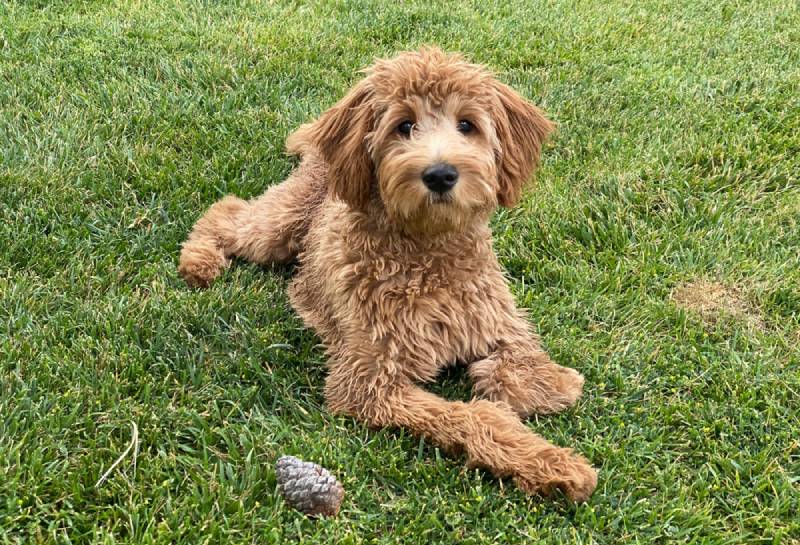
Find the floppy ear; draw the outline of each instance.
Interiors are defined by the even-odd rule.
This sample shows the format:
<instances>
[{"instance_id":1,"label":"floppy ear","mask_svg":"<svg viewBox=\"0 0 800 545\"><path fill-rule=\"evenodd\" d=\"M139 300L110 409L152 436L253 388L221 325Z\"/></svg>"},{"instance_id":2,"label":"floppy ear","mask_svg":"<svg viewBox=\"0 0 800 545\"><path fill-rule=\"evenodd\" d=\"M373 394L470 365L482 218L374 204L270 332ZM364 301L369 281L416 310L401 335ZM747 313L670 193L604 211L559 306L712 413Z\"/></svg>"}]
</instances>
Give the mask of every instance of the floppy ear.
<instances>
[{"instance_id":1,"label":"floppy ear","mask_svg":"<svg viewBox=\"0 0 800 545\"><path fill-rule=\"evenodd\" d=\"M498 201L503 207L512 207L519 199L524 185L530 178L538 164L542 144L554 128L554 124L545 117L542 111L527 101L507 85L496 81L495 86L499 103L499 111L495 113L496 130L500 148L498 156L498 178L499 182Z\"/></svg>"},{"instance_id":2,"label":"floppy ear","mask_svg":"<svg viewBox=\"0 0 800 545\"><path fill-rule=\"evenodd\" d=\"M317 150L328 164L329 170L328 188L331 193L352 206L359 207L365 205L369 198L374 174L372 162L367 150L366 138L373 126L372 90L367 80L362 80L342 99L313 122L300 127L287 138L287 151L292 154L303 154L312 149Z\"/></svg>"}]
</instances>

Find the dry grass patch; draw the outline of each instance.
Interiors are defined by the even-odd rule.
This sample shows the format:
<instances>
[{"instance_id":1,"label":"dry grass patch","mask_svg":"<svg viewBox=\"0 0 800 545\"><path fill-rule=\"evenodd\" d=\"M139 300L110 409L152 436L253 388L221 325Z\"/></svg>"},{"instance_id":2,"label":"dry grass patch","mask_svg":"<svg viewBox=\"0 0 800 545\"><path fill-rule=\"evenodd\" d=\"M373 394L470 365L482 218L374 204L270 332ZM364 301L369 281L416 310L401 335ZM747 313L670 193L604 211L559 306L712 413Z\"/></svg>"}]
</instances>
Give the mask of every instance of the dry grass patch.
<instances>
[{"instance_id":1,"label":"dry grass patch","mask_svg":"<svg viewBox=\"0 0 800 545\"><path fill-rule=\"evenodd\" d=\"M721 319L727 318L746 323L748 326L763 330L765 325L758 311L747 299L740 288L733 286L727 286L719 282L703 279L683 284L674 289L670 299L679 307L685 310L699 315L706 323L715 324Z\"/></svg>"}]
</instances>

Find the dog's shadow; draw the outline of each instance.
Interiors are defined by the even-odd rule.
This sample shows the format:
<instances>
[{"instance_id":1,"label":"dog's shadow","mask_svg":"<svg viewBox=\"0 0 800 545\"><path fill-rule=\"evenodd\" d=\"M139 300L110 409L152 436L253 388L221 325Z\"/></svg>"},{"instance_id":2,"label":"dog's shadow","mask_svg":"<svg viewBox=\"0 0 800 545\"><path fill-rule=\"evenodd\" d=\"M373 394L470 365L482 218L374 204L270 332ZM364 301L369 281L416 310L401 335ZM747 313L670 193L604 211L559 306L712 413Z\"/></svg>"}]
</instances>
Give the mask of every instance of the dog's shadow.
<instances>
[{"instance_id":1,"label":"dog's shadow","mask_svg":"<svg viewBox=\"0 0 800 545\"><path fill-rule=\"evenodd\" d=\"M447 367L441 371L434 382L424 385L427 390L449 400L458 400L467 401L473 398L472 383L468 375L467 369L467 365L463 363Z\"/></svg>"}]
</instances>

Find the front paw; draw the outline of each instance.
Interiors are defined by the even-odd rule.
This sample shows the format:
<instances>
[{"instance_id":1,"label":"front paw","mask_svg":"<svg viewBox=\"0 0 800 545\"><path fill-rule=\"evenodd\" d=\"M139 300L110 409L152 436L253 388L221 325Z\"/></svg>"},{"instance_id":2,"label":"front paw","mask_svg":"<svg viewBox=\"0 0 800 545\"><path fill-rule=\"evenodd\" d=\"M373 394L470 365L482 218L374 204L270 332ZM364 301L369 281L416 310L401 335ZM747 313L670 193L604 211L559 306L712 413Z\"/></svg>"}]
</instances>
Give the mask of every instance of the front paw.
<instances>
[{"instance_id":1,"label":"front paw","mask_svg":"<svg viewBox=\"0 0 800 545\"><path fill-rule=\"evenodd\" d=\"M219 275L228 262L221 250L215 247L189 242L184 245L180 258L178 271L189 286L205 288L209 286Z\"/></svg>"},{"instance_id":2,"label":"front paw","mask_svg":"<svg viewBox=\"0 0 800 545\"><path fill-rule=\"evenodd\" d=\"M571 501L578 503L587 501L594 491L597 485L597 472L584 457L574 454L568 449L554 448L553 451L541 455L530 468L524 468L516 473L513 478L518 487L529 494L536 494L544 496L550 496L557 490L561 491ZM548 471L543 476L543 467Z\"/></svg>"},{"instance_id":3,"label":"front paw","mask_svg":"<svg viewBox=\"0 0 800 545\"><path fill-rule=\"evenodd\" d=\"M533 413L546 414L558 412L574 405L582 394L584 379L580 373L573 369L560 366L551 362L537 365L516 364L508 361L497 361L487 359L473 364L470 369L470 374L475 382L475 392L494 401L506 402L520 416L525 417Z\"/></svg>"},{"instance_id":4,"label":"front paw","mask_svg":"<svg viewBox=\"0 0 800 545\"><path fill-rule=\"evenodd\" d=\"M578 399L582 396L585 380L582 374L574 369L553 364L551 369L548 365L547 373L552 379L550 383L553 386L549 402L537 412L543 413L557 412L573 406L577 403Z\"/></svg>"}]
</instances>

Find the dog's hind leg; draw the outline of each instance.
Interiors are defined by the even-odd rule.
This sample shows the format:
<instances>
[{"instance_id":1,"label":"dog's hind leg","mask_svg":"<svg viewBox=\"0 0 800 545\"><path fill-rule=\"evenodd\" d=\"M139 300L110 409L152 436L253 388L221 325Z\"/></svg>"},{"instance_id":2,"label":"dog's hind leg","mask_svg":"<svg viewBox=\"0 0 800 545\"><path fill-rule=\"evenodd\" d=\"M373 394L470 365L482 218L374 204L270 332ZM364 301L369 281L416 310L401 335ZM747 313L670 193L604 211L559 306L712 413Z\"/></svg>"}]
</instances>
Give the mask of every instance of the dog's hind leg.
<instances>
[{"instance_id":1,"label":"dog's hind leg","mask_svg":"<svg viewBox=\"0 0 800 545\"><path fill-rule=\"evenodd\" d=\"M248 202L233 196L227 196L216 203L198 220L183 247L180 258L179 272L190 286L207 287L230 262L231 258L235 256L260 264L281 263L290 261L300 252L313 215L325 196L325 167L311 157L305 160L284 182L267 190L263 195Z\"/></svg>"}]
</instances>

